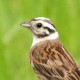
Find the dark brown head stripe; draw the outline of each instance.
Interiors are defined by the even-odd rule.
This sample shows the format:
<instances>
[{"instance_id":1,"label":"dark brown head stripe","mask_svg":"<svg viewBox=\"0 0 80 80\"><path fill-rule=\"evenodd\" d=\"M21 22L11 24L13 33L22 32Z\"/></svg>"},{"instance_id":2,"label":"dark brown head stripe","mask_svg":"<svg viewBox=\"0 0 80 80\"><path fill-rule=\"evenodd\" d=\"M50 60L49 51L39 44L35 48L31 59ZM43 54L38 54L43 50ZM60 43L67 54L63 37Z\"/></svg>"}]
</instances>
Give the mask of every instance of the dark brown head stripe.
<instances>
[{"instance_id":1,"label":"dark brown head stripe","mask_svg":"<svg viewBox=\"0 0 80 80\"><path fill-rule=\"evenodd\" d=\"M55 30L49 28L49 27L45 27L43 28L48 30L50 34L55 32Z\"/></svg>"},{"instance_id":2,"label":"dark brown head stripe","mask_svg":"<svg viewBox=\"0 0 80 80\"><path fill-rule=\"evenodd\" d=\"M46 22L50 24L52 24L52 22L51 21L46 19L45 20L39 19L35 19L35 18L30 21L36 21L41 20Z\"/></svg>"}]
</instances>

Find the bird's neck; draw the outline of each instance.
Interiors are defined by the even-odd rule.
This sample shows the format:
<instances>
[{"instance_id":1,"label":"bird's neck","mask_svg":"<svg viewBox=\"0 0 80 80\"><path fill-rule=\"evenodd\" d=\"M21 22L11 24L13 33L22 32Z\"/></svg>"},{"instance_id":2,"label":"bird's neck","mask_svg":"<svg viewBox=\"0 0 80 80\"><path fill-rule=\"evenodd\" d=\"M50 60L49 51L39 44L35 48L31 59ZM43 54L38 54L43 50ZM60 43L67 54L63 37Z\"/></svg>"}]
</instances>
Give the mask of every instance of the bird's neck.
<instances>
[{"instance_id":1,"label":"bird's neck","mask_svg":"<svg viewBox=\"0 0 80 80\"><path fill-rule=\"evenodd\" d=\"M48 40L54 40L59 38L58 32L56 32L46 37L39 38L35 36L33 36L33 40L32 47L36 44L43 41Z\"/></svg>"}]
</instances>

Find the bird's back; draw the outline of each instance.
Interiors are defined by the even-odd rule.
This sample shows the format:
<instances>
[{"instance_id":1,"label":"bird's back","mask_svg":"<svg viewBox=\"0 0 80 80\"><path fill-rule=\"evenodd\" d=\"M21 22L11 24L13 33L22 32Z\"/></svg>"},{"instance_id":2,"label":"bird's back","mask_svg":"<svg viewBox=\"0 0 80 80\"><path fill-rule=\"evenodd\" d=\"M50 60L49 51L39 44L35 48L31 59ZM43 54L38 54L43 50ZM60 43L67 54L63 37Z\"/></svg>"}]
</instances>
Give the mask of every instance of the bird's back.
<instances>
[{"instance_id":1,"label":"bird's back","mask_svg":"<svg viewBox=\"0 0 80 80\"><path fill-rule=\"evenodd\" d=\"M80 80L80 74L78 70L78 68L75 62L71 56L66 50L62 44L61 45L60 41L56 40L55 41L51 40L48 40L41 42L33 46L33 48L32 48L30 53L31 63L35 72L37 75L39 79L40 80Z\"/></svg>"}]
</instances>

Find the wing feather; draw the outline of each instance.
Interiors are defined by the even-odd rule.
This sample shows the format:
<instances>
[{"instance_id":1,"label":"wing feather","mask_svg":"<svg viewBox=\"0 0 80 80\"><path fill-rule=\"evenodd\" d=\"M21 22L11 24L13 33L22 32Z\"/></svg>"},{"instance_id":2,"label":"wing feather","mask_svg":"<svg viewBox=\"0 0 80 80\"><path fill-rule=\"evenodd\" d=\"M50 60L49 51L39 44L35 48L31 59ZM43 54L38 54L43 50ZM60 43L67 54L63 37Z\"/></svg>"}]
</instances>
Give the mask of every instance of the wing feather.
<instances>
[{"instance_id":1,"label":"wing feather","mask_svg":"<svg viewBox=\"0 0 80 80\"><path fill-rule=\"evenodd\" d=\"M80 73L78 73L78 68L75 62L71 56L66 50L60 42L46 41L47 42L43 42L43 43L36 46L32 49L31 54L31 63L35 64L34 65L34 70L38 76L39 78L39 80L80 80Z\"/></svg>"}]
</instances>

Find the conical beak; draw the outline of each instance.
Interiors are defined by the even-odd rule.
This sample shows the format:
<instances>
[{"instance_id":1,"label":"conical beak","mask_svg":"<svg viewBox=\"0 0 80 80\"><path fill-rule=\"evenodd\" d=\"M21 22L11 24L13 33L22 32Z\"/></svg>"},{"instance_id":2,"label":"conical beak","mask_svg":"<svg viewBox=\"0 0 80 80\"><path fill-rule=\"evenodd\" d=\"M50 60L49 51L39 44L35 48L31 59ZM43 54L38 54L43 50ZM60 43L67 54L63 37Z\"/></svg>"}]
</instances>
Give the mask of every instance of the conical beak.
<instances>
[{"instance_id":1,"label":"conical beak","mask_svg":"<svg viewBox=\"0 0 80 80\"><path fill-rule=\"evenodd\" d=\"M30 28L31 26L31 21L27 21L23 22L19 25L26 27L26 28Z\"/></svg>"}]
</instances>

